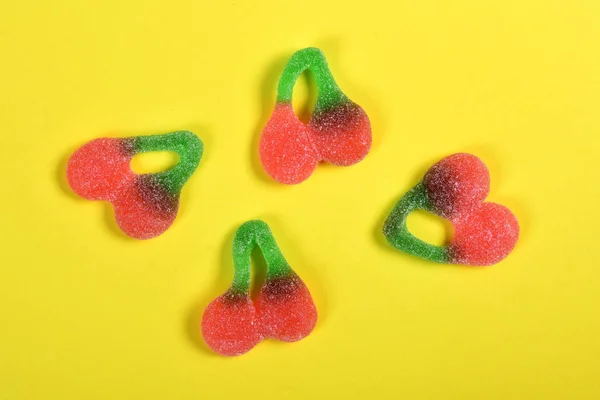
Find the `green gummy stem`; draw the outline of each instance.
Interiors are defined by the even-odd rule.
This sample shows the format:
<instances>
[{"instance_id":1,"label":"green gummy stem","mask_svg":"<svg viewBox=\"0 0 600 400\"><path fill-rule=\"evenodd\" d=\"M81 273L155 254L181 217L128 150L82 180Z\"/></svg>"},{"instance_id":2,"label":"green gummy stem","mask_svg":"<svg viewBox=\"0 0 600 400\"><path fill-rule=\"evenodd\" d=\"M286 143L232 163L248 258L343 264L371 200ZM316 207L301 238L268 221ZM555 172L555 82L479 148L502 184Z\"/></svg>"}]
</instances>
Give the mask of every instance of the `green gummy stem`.
<instances>
[{"instance_id":1,"label":"green gummy stem","mask_svg":"<svg viewBox=\"0 0 600 400\"><path fill-rule=\"evenodd\" d=\"M330 71L325 57L322 51L316 48L305 48L294 53L288 62L280 78L277 91L277 103L291 103L295 84L300 75L306 70L311 71L315 79L318 89L318 95L315 107L315 112L321 112L336 106L349 100L340 89L334 79Z\"/></svg>"},{"instance_id":2,"label":"green gummy stem","mask_svg":"<svg viewBox=\"0 0 600 400\"><path fill-rule=\"evenodd\" d=\"M423 209L431 212L431 208L426 194L424 184L421 182L403 196L401 200L397 203L385 222L383 231L389 243L394 247L404 252L439 263L449 263L449 255L447 246L436 246L423 241L419 239L410 233L407 226L407 217L413 211L419 209Z\"/></svg>"},{"instance_id":3,"label":"green gummy stem","mask_svg":"<svg viewBox=\"0 0 600 400\"><path fill-rule=\"evenodd\" d=\"M178 195L184 185L196 169L199 163L203 153L203 143L195 134L189 131L176 131L176 132L160 135L141 136L132 138L134 145L133 149L135 154L144 152L165 151L171 151L177 153L179 157L179 163L168 170L157 173L149 174L169 192L173 195Z\"/></svg>"},{"instance_id":4,"label":"green gummy stem","mask_svg":"<svg viewBox=\"0 0 600 400\"><path fill-rule=\"evenodd\" d=\"M251 261L251 253L254 247L258 245L264 256L267 266L267 279L282 277L292 274L293 272L279 248L267 224L260 220L253 220L242 224L238 229L235 235L233 242L234 277L231 289L237 294L248 293L250 289L251 273L250 275Z\"/></svg>"}]
</instances>

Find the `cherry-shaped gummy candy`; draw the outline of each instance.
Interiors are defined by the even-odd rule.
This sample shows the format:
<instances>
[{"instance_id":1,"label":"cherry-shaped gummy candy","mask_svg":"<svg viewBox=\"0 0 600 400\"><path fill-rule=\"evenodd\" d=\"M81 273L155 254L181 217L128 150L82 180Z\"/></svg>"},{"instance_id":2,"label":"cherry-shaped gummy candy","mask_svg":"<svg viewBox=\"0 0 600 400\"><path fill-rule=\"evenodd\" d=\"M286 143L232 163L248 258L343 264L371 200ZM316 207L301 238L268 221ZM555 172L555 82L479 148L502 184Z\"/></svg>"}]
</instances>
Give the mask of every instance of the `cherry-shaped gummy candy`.
<instances>
[{"instance_id":1,"label":"cherry-shaped gummy candy","mask_svg":"<svg viewBox=\"0 0 600 400\"><path fill-rule=\"evenodd\" d=\"M175 219L178 211L180 194L183 186L197 167L203 153L203 144L197 136L188 131L178 131L169 134L123 138L104 138L93 140L76 150L69 160L67 168L67 177L70 187L79 195L90 200L103 200L111 202L115 211L115 217L119 226L127 235L139 239L148 239L159 235L169 228ZM148 174L136 174L131 170L130 162L135 154L155 151L174 151L181 157L179 163L166 171Z\"/></svg>"},{"instance_id":2,"label":"cherry-shaped gummy candy","mask_svg":"<svg viewBox=\"0 0 600 400\"><path fill-rule=\"evenodd\" d=\"M371 128L369 120L364 110L345 95L334 80L322 50L315 48L305 48L294 53L283 71L278 84L276 104L272 115L262 133L259 149L260 158L264 169L276 181L286 184L298 184L310 176L319 161L325 161L340 166L349 166L361 161L369 152L371 145ZM295 114L292 105L292 98L294 86L298 78L305 70L311 71L318 87L318 95L314 110L307 125L300 121Z\"/></svg>"},{"instance_id":3,"label":"cherry-shaped gummy candy","mask_svg":"<svg viewBox=\"0 0 600 400\"><path fill-rule=\"evenodd\" d=\"M501 205L484 201L490 190L490 177L487 168L479 158L469 154L460 153L446 157L430 168L421 181L401 198L388 217L384 225L384 233L389 243L400 250L435 262L482 266L495 264L505 258L515 248L519 235L519 226L516 218L509 209ZM450 221L454 229L454 237L448 246L434 246L413 236L407 228L407 216L416 209L424 209Z\"/></svg>"}]
</instances>

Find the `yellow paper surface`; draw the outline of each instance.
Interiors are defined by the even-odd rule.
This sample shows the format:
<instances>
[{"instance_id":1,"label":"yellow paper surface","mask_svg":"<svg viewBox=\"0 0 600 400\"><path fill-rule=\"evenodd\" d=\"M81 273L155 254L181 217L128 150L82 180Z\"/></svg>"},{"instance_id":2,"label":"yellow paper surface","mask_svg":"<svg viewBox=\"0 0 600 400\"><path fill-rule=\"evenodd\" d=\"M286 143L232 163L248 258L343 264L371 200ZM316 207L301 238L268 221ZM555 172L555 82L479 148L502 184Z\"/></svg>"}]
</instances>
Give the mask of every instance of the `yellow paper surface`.
<instances>
[{"instance_id":1,"label":"yellow paper surface","mask_svg":"<svg viewBox=\"0 0 600 400\"><path fill-rule=\"evenodd\" d=\"M0 399L504 399L596 399L600 397L600 210L600 139L600 2L595 0L417 1L303 1L128 1L8 1L0 5L0 109L2 183L0 235ZM491 268L467 268L433 264L394 251L384 240L380 228L392 206L437 159L456 152L473 152L489 166L493 183L489 200L509 206L521 222L521 239L511 256ZM294 50L309 46L321 47L342 90L365 109L372 121L374 148L363 162L347 169L320 164L313 176L299 186L288 187L271 182L261 169L257 154L259 135L272 109L279 73ZM178 219L164 235L148 241L134 241L117 231L110 206L77 198L66 185L65 166L70 153L92 138L169 132L189 128L205 141L205 154L198 169L184 189ZM258 217L269 223L287 259L311 290L321 316L312 336L293 344L265 341L243 357L228 359L211 354L199 337L199 320L206 303L227 289L233 274L230 246L237 225ZM444 230L432 220L414 217L409 225L421 237L438 243ZM304 76L298 82L295 99L298 110L314 100L314 87ZM157 155L137 159L138 168L152 170L166 160Z\"/></svg>"}]
</instances>

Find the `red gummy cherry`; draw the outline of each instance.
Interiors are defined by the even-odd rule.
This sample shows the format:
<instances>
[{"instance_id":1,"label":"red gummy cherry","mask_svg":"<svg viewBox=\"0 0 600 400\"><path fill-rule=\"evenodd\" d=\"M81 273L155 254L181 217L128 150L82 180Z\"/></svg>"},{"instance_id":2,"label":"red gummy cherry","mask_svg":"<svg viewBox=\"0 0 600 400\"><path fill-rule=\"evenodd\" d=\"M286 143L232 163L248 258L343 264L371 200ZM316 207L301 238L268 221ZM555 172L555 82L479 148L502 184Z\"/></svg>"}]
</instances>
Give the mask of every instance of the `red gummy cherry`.
<instances>
[{"instance_id":1,"label":"red gummy cherry","mask_svg":"<svg viewBox=\"0 0 600 400\"><path fill-rule=\"evenodd\" d=\"M449 255L453 263L469 265L492 265L504 259L514 248L518 239L520 229L516 218L509 209L496 203L486 202L465 215L453 220L454 232L454 238L449 247Z\"/></svg>"},{"instance_id":2,"label":"red gummy cherry","mask_svg":"<svg viewBox=\"0 0 600 400\"><path fill-rule=\"evenodd\" d=\"M263 336L275 338L282 341L291 342L297 341L309 335L315 327L317 319L317 311L312 298L306 286L296 274L290 276L268 279L262 289L256 303L257 313L261 323Z\"/></svg>"},{"instance_id":3,"label":"red gummy cherry","mask_svg":"<svg viewBox=\"0 0 600 400\"><path fill-rule=\"evenodd\" d=\"M113 201L115 216L118 225L126 234L139 239L148 239L158 236L169 228L176 218L179 204L179 197L171 195L163 186L156 182L151 175L137 175L132 185L125 188Z\"/></svg>"},{"instance_id":4,"label":"red gummy cherry","mask_svg":"<svg viewBox=\"0 0 600 400\"><path fill-rule=\"evenodd\" d=\"M255 308L249 296L232 294L227 293L218 297L209 304L205 310L203 316L201 326L203 338L209 347L218 353L227 356L236 356L246 353L262 340L258 327Z\"/></svg>"},{"instance_id":5,"label":"red gummy cherry","mask_svg":"<svg viewBox=\"0 0 600 400\"><path fill-rule=\"evenodd\" d=\"M261 138L259 151L261 162L265 170L272 178L281 183L288 184L297 184L308 178L317 166L319 160L308 135L308 129L295 115L292 105L288 103L278 103L275 108L271 117L263 131Z\"/></svg>"},{"instance_id":6,"label":"red gummy cherry","mask_svg":"<svg viewBox=\"0 0 600 400\"><path fill-rule=\"evenodd\" d=\"M355 164L365 158L371 148L372 140L370 121L362 108L351 101L345 101L328 110L314 113L309 120L310 136L322 160L338 166L347 166Z\"/></svg>"},{"instance_id":7,"label":"red gummy cherry","mask_svg":"<svg viewBox=\"0 0 600 400\"><path fill-rule=\"evenodd\" d=\"M519 236L519 226L516 218L509 209L501 205L484 201L489 191L490 181L489 173L485 164L474 155L460 153L446 157L430 168L421 182L404 196L396 205L384 225L384 233L388 241L395 247L404 252L437 262L477 266L491 265L500 262L514 249ZM416 209L424 209L450 221L454 229L454 238L448 246L435 246L424 242L413 236L406 228L406 220L409 214Z\"/></svg>"},{"instance_id":8,"label":"red gummy cherry","mask_svg":"<svg viewBox=\"0 0 600 400\"><path fill-rule=\"evenodd\" d=\"M127 140L115 138L103 138L93 140L81 147L70 157L67 167L67 179L70 186L77 195L90 200L106 200L110 201L115 198L121 187L130 185L136 176L130 167L131 154L127 147Z\"/></svg>"},{"instance_id":9,"label":"red gummy cherry","mask_svg":"<svg viewBox=\"0 0 600 400\"><path fill-rule=\"evenodd\" d=\"M117 223L126 234L137 239L148 239L162 234L173 223L178 211L180 193L183 186L197 167L203 152L203 145L201 140L190 131L177 131L166 134L122 138L100 138L87 143L75 151L70 158L67 167L67 177L70 187L79 195L90 200L105 200L113 204ZM144 152L162 151L167 150L176 152L181 159L177 165L165 171L155 173L138 175L131 170L130 163L134 155Z\"/></svg>"},{"instance_id":10,"label":"red gummy cherry","mask_svg":"<svg viewBox=\"0 0 600 400\"><path fill-rule=\"evenodd\" d=\"M467 212L476 205L482 202L488 196L490 185L490 178L488 170L484 163L474 155L463 153L457 153L441 160L429 169L423 180L428 199L434 211L444 218L450 218L462 212Z\"/></svg>"}]
</instances>

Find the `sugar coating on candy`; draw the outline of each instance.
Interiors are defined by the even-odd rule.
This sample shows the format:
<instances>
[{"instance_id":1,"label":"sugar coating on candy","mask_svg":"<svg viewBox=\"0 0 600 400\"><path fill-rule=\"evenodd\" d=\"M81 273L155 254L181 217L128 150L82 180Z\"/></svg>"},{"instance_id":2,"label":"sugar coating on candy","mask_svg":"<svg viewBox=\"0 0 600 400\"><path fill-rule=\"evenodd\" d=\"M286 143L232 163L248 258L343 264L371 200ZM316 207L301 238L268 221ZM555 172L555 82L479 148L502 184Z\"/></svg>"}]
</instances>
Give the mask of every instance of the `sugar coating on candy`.
<instances>
[{"instance_id":1,"label":"sugar coating on candy","mask_svg":"<svg viewBox=\"0 0 600 400\"><path fill-rule=\"evenodd\" d=\"M203 337L208 346L220 355L233 356L244 354L265 338L273 338L288 342L298 341L312 332L317 322L317 311L309 291L305 284L289 265L280 250L268 226L262 221L255 220L244 223L237 231L233 242L234 276L233 282L228 291L211 302L207 307L203 315L201 327ZM260 248L267 264L267 272L265 280L257 299L253 302L250 296L250 261L251 251L256 245Z\"/></svg>"},{"instance_id":2,"label":"sugar coating on candy","mask_svg":"<svg viewBox=\"0 0 600 400\"><path fill-rule=\"evenodd\" d=\"M130 140L126 139L106 138L99 138L91 141L74 152L68 161L67 172L68 182L73 191L80 196L90 200L103 200L110 201L114 199L121 187L130 185L135 176L129 165L129 161L132 157Z\"/></svg>"},{"instance_id":3,"label":"sugar coating on candy","mask_svg":"<svg viewBox=\"0 0 600 400\"><path fill-rule=\"evenodd\" d=\"M179 206L180 193L185 183L198 166L203 150L203 145L199 138L189 131L179 131L168 134L127 138L103 138L92 140L75 151L69 160L67 167L67 179L72 190L80 196L90 200L104 200L112 203L117 223L126 234L137 239L148 239L159 235L171 226L176 217ZM180 159L178 164L163 172L148 174L137 174L132 171L130 164L133 156L139 153L152 151L172 151L177 153Z\"/></svg>"},{"instance_id":4,"label":"sugar coating on candy","mask_svg":"<svg viewBox=\"0 0 600 400\"><path fill-rule=\"evenodd\" d=\"M296 274L292 273L287 277L278 277L267 279L261 290L256 306L260 317L261 331L264 337L270 337L287 342L297 341L308 335L314 328L317 318L317 312L308 288Z\"/></svg>"},{"instance_id":5,"label":"sugar coating on candy","mask_svg":"<svg viewBox=\"0 0 600 400\"><path fill-rule=\"evenodd\" d=\"M232 294L228 292L214 300L208 305L203 314L202 327L202 331L203 337L208 346L218 353L223 355L232 356L244 354L250 350L264 338L258 329L255 307L249 295Z\"/></svg>"},{"instance_id":6,"label":"sugar coating on candy","mask_svg":"<svg viewBox=\"0 0 600 400\"><path fill-rule=\"evenodd\" d=\"M322 51L315 48L306 48L295 53L286 66L279 81L276 104L272 115L262 133L259 148L260 159L264 169L276 181L286 184L297 184L307 179L315 169L319 161L324 161L340 166L348 166L359 162L368 154L372 142L370 122L364 110L345 95L334 80ZM295 114L292 105L293 88L299 76L307 69L313 73L318 89L318 95L314 110L307 124L302 123Z\"/></svg>"},{"instance_id":7,"label":"sugar coating on candy","mask_svg":"<svg viewBox=\"0 0 600 400\"><path fill-rule=\"evenodd\" d=\"M309 177L319 162L319 158L308 134L308 127L299 120L295 114L291 104L277 104L269 121L263 131L260 146L260 155L264 170L272 172L271 176L279 182L286 184L292 184L303 181Z\"/></svg>"},{"instance_id":8,"label":"sugar coating on candy","mask_svg":"<svg viewBox=\"0 0 600 400\"><path fill-rule=\"evenodd\" d=\"M451 263L467 265L492 265L504 259L513 249L518 241L519 233L518 221L509 209L501 205L484 201L489 192L490 182L489 173L484 163L478 158L470 154L458 153L442 159L428 170L423 179L398 202L386 220L383 231L389 243L396 248L407 253L440 263ZM434 246L415 237L408 231L406 221L409 214L416 209L424 209L450 221L454 229L454 238L448 246Z\"/></svg>"},{"instance_id":9,"label":"sugar coating on candy","mask_svg":"<svg viewBox=\"0 0 600 400\"><path fill-rule=\"evenodd\" d=\"M353 102L344 102L325 111L316 111L309 120L310 136L315 146L319 151L320 159L338 166L349 166L359 162L365 157L371 146L370 122L364 110Z\"/></svg>"},{"instance_id":10,"label":"sugar coating on candy","mask_svg":"<svg viewBox=\"0 0 600 400\"><path fill-rule=\"evenodd\" d=\"M489 265L497 263L507 256L513 249L518 239L519 233L518 221L508 208L498 204L487 202L477 206L470 212L453 220L455 237L449 248L449 256L453 263L468 265Z\"/></svg>"},{"instance_id":11,"label":"sugar coating on candy","mask_svg":"<svg viewBox=\"0 0 600 400\"><path fill-rule=\"evenodd\" d=\"M434 246L412 235L409 231L407 225L407 219L409 214L415 210L420 209L431 210L422 182L421 182L405 194L395 206L385 222L383 230L385 236L390 244L394 247L409 254L440 263L445 263L450 262L446 246Z\"/></svg>"},{"instance_id":12,"label":"sugar coating on candy","mask_svg":"<svg viewBox=\"0 0 600 400\"><path fill-rule=\"evenodd\" d=\"M489 171L483 162L474 155L463 153L458 153L445 158L434 165L427 171L423 181L431 207L435 210L437 214L445 218L449 218L463 211L469 212L474 206L482 202L489 195L490 183Z\"/></svg>"},{"instance_id":13,"label":"sugar coating on candy","mask_svg":"<svg viewBox=\"0 0 600 400\"><path fill-rule=\"evenodd\" d=\"M116 221L120 228L131 236L141 239L153 238L157 232L164 232L175 220L179 206L179 195L173 195L151 175L140 175L135 178L132 185L126 186L112 202L115 212Z\"/></svg>"}]
</instances>

